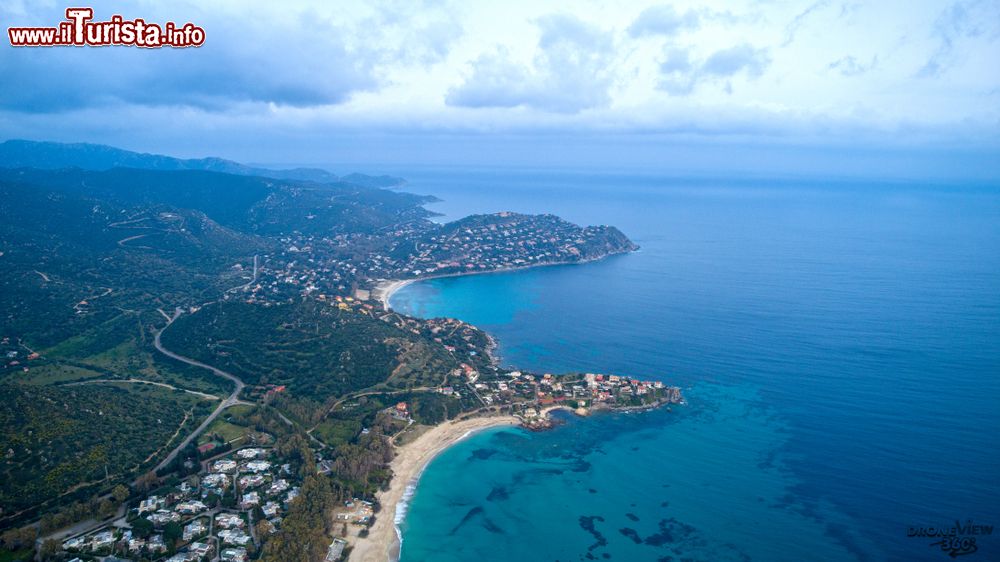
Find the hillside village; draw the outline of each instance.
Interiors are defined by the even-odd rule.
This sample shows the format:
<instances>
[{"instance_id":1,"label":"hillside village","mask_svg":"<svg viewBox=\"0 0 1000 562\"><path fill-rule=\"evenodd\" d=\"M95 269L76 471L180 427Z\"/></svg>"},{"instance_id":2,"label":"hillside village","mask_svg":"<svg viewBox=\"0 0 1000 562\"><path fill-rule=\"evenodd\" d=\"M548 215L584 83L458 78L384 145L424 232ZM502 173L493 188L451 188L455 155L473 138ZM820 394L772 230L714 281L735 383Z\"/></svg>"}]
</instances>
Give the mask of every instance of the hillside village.
<instances>
[{"instance_id":1,"label":"hillside village","mask_svg":"<svg viewBox=\"0 0 1000 562\"><path fill-rule=\"evenodd\" d=\"M62 220L50 225L44 213L27 222L34 230L7 231L26 240L3 249L22 274L6 278L11 313L0 342L0 369L11 395L25 404L72 404L80 394L105 407L85 410L39 408L10 417L13 438L19 427L60 428L56 436L31 447L54 466L75 466L77 473L39 489L39 508L0 511L18 526L0 538L5 551L56 561L220 561L316 559L319 546L329 562L351 555L350 536L362 536L379 516L378 492L389 486L396 439L452 419L503 414L516 416L527 429L542 430L552 426L549 410L559 408L585 415L595 410L631 410L682 402L679 390L654 381L612 375L535 373L503 368L493 353L497 343L485 332L456 318L417 319L389 310L374 291L386 280L411 280L557 264L583 263L637 248L614 226L581 227L554 216L500 212L441 224L430 221L424 197L388 191L200 174L179 174L180 191L171 176L131 169L116 172L32 171L28 190L13 182L5 188L29 210L67 199L80 231L64 231ZM128 449L129 465L75 450L81 427L89 427L88 442L118 453ZM27 444L11 441L5 468L12 475L31 459ZM111 403L123 422L108 425ZM18 249L36 247L47 261ZM145 405L133 412L121 407L125 402ZM295 452L284 446L294 437ZM191 199L189 193L215 195Z\"/></svg>"},{"instance_id":2,"label":"hillside village","mask_svg":"<svg viewBox=\"0 0 1000 562\"><path fill-rule=\"evenodd\" d=\"M259 256L257 266L238 264L233 269L249 277L247 284L236 287L226 294L226 298L242 298L250 302L277 302L300 296L349 296L367 300L377 279L408 279L502 270L548 264L580 262L636 249L635 245L613 227L602 226L582 228L552 215L530 215L502 212L490 215L479 215L443 225L426 222L407 222L383 232L338 234L329 236L301 233L284 236L279 239L281 251Z\"/></svg>"},{"instance_id":3,"label":"hillside village","mask_svg":"<svg viewBox=\"0 0 1000 562\"><path fill-rule=\"evenodd\" d=\"M263 538L281 529L283 518L300 493L301 473L270 447L250 446L203 459L198 473L157 489L131 502L127 515L89 533L64 540L60 545L70 561L113 560L181 562L211 561L244 562L258 558ZM503 412L517 415L527 429L542 430L553 426L547 410L560 407L584 416L595 410L632 410L684 402L679 388L633 377L589 373L580 375L535 374L522 371L487 368L482 371L465 362L435 392L481 405L475 413ZM336 512L335 521L356 536L372 524L378 507L372 497L348 500ZM407 402L397 402L384 411L404 429L415 423ZM340 560L350 543L338 536L331 539L326 562ZM314 450L316 471L321 474L329 472L331 464L323 459L323 450ZM458 330L460 322L442 321L446 325Z\"/></svg>"},{"instance_id":4,"label":"hillside village","mask_svg":"<svg viewBox=\"0 0 1000 562\"><path fill-rule=\"evenodd\" d=\"M281 528L283 517L300 492L301 477L290 463L284 463L274 450L261 447L247 447L203 461L201 471L173 485L164 486L135 501L126 516L92 532L64 540L61 544L63 550L78 557L69 560L116 559L142 561L190 562L206 560L220 560L226 562L243 562L256 557L264 533L272 533Z\"/></svg>"}]
</instances>

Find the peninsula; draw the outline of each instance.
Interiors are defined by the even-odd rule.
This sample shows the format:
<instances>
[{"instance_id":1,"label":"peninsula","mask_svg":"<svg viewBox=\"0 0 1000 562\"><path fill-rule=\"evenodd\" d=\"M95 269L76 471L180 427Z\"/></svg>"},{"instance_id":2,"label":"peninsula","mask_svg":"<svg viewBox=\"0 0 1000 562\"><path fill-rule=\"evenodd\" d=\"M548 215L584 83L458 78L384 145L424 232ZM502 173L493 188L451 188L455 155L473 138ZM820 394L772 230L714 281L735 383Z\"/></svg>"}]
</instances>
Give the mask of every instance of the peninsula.
<instances>
[{"instance_id":1,"label":"peninsula","mask_svg":"<svg viewBox=\"0 0 1000 562\"><path fill-rule=\"evenodd\" d=\"M308 170L269 171L215 159L180 160L91 145L4 143L0 149L0 249L0 308L7 313L0 320L0 448L6 456L0 472L0 544L17 558L114 556L121 559L313 561L319 559L383 559L395 551L395 509L431 457L472 431L516 423L535 430L547 429L553 407L577 411L647 408L682 401L679 389L621 374L535 373L501 367L491 336L460 319L413 319L387 306L393 290L414 280L592 261L637 248L614 226L578 226L554 216L499 212L438 224L423 206L433 198L381 188L402 180Z\"/></svg>"}]
</instances>

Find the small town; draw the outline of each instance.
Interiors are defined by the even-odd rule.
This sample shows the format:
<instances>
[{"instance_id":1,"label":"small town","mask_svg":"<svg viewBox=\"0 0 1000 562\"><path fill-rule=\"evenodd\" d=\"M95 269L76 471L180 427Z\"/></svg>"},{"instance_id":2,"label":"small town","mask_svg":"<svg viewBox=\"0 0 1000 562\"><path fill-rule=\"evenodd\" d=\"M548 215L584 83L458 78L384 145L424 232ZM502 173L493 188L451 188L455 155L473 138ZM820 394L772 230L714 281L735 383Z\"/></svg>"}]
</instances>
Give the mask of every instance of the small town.
<instances>
[{"instance_id":1,"label":"small town","mask_svg":"<svg viewBox=\"0 0 1000 562\"><path fill-rule=\"evenodd\" d=\"M174 477L163 486L130 503L126 515L88 533L63 540L61 546L73 562L95 561L246 562L259 557L262 538L281 529L283 516L300 493L301 475L272 448L252 445L203 459L199 471L183 479ZM564 409L584 416L593 411L628 411L684 403L680 388L626 376L595 374L571 375L533 374L521 371L491 371L486 376L465 362L448 377L452 384L439 387L436 392L459 399L473 399L482 406L474 414L505 413L515 415L528 430L547 430L555 425L548 413L555 409ZM334 521L343 528L341 536L331 539L325 562L335 562L343 557L349 536L364 536L378 509L375 497L350 499L333 513ZM384 411L407 428L414 423L407 402L399 402ZM314 451L317 473L330 471L320 451ZM459 321L449 321L455 329Z\"/></svg>"},{"instance_id":2,"label":"small town","mask_svg":"<svg viewBox=\"0 0 1000 562\"><path fill-rule=\"evenodd\" d=\"M537 375L515 370L499 373L487 379L469 365L463 364L461 371L452 374L464 378L466 388L486 407L500 406L501 411L509 411L521 419L524 426L530 429L545 429L552 426L552 420L545 414L554 409L565 409L580 415L588 415L591 411L610 410L621 411L646 409L668 404L684 404L679 387L665 386L661 381L648 381L623 376L588 373L583 375L558 375L547 374ZM458 394L454 387L443 387L438 391L447 394Z\"/></svg>"},{"instance_id":3,"label":"small town","mask_svg":"<svg viewBox=\"0 0 1000 562\"><path fill-rule=\"evenodd\" d=\"M611 253L633 250L635 246L615 229L601 226L582 228L552 215L523 215L507 211L488 215L478 215L444 225L414 221L400 224L389 230L372 234L359 233L320 235L298 232L279 238L280 250L259 256L253 266L240 264L233 266L234 274L249 276L249 281L232 289L224 298L240 298L253 303L275 303L299 296L349 296L367 301L377 279L412 279L512 269L548 264L581 262ZM357 254L358 247L371 249L362 255Z\"/></svg>"},{"instance_id":4,"label":"small town","mask_svg":"<svg viewBox=\"0 0 1000 562\"><path fill-rule=\"evenodd\" d=\"M290 464L281 462L272 449L261 447L247 447L205 460L199 473L151 492L128 509L126 516L92 532L64 540L61 545L66 552L78 556L71 561L98 560L162 560L168 562L189 562L209 560L228 562L245 562L257 556L262 534L274 533L281 528L282 518L299 493L299 476ZM333 552L343 542L338 539L330 545Z\"/></svg>"}]
</instances>

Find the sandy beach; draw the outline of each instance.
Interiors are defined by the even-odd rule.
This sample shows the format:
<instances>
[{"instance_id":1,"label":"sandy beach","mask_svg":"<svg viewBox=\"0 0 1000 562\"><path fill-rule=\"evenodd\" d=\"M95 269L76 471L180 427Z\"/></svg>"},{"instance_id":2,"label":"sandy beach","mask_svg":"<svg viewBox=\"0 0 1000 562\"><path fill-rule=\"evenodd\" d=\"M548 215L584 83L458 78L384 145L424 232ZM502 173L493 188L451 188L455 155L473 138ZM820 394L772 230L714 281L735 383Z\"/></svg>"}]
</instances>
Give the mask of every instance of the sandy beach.
<instances>
[{"instance_id":1,"label":"sandy beach","mask_svg":"<svg viewBox=\"0 0 1000 562\"><path fill-rule=\"evenodd\" d=\"M394 475L388 489L379 494L380 511L366 538L354 539L350 562L384 562L398 560L400 546L394 521L397 507L404 496L409 485L417 480L425 467L440 452L474 432L493 427L519 424L520 420L512 416L490 416L447 422L431 428L412 442L399 448L391 466Z\"/></svg>"},{"instance_id":2,"label":"sandy beach","mask_svg":"<svg viewBox=\"0 0 1000 562\"><path fill-rule=\"evenodd\" d=\"M501 268L482 271L470 271L458 272L435 275L426 275L418 278L403 280L380 280L372 290L372 298L381 302L385 310L390 310L389 301L391 297L395 292L408 285L417 281L455 277L460 277L476 275L499 274L537 268L570 265L581 265L596 261L600 261L612 256L627 252L615 252L600 257L571 261L562 261Z\"/></svg>"},{"instance_id":3,"label":"sandy beach","mask_svg":"<svg viewBox=\"0 0 1000 562\"><path fill-rule=\"evenodd\" d=\"M390 310L389 300L394 293L409 284L416 280L388 280L380 282L374 287L372 297L380 302L385 310Z\"/></svg>"}]
</instances>

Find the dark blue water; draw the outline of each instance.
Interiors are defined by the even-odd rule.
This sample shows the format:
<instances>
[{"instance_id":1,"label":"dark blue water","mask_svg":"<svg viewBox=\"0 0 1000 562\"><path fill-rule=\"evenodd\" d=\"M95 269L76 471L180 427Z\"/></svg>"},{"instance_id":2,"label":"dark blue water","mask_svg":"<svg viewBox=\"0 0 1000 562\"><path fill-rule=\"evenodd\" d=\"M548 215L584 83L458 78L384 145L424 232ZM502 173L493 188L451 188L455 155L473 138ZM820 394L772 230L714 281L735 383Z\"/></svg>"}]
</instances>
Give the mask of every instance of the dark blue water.
<instances>
[{"instance_id":1,"label":"dark blue water","mask_svg":"<svg viewBox=\"0 0 1000 562\"><path fill-rule=\"evenodd\" d=\"M485 211L553 212L579 223L616 225L643 247L640 252L592 264L429 281L407 287L393 298L394 307L423 316L458 316L497 334L504 363L542 371L596 371L657 378L686 387L690 405L672 412L574 419L556 431L539 435L506 429L476 436L436 458L423 477L404 523L403 560L748 560L942 560L950 558L927 539L906 536L910 526L951 526L955 521L1000 524L1000 189L990 186L820 182L800 180L696 179L506 170L411 170L409 191L435 194L446 201L429 207L450 218ZM979 551L963 559L1000 560L1000 536L978 537Z\"/></svg>"}]
</instances>

